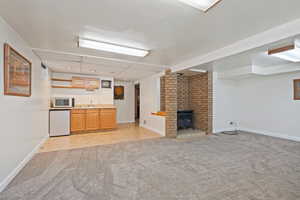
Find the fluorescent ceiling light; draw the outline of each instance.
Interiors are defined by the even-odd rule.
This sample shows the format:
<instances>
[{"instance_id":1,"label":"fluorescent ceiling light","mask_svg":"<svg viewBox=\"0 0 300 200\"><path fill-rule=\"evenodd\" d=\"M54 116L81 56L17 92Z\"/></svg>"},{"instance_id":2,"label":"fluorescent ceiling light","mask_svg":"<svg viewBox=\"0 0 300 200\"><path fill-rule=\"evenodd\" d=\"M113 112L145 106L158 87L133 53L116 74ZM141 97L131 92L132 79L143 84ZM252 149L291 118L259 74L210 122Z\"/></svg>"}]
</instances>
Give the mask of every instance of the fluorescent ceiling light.
<instances>
[{"instance_id":1,"label":"fluorescent ceiling light","mask_svg":"<svg viewBox=\"0 0 300 200\"><path fill-rule=\"evenodd\" d=\"M222 0L179 0L179 1L184 3L188 5L201 10L205 12L206 12L211 8L221 1Z\"/></svg>"},{"instance_id":2,"label":"fluorescent ceiling light","mask_svg":"<svg viewBox=\"0 0 300 200\"><path fill-rule=\"evenodd\" d=\"M279 58L285 60L293 62L300 62L300 49L296 44L292 44L294 45L291 45L283 47L276 49L270 50L268 51L268 55Z\"/></svg>"},{"instance_id":3,"label":"fluorescent ceiling light","mask_svg":"<svg viewBox=\"0 0 300 200\"><path fill-rule=\"evenodd\" d=\"M206 73L207 71L208 70L196 69L189 69L189 71L197 72L202 73Z\"/></svg>"},{"instance_id":4,"label":"fluorescent ceiling light","mask_svg":"<svg viewBox=\"0 0 300 200\"><path fill-rule=\"evenodd\" d=\"M91 40L79 38L78 45L80 47L93 49L110 52L121 54L129 55L131 56L144 57L149 54L149 51L140 49L133 48L115 44L110 43L102 42Z\"/></svg>"}]
</instances>

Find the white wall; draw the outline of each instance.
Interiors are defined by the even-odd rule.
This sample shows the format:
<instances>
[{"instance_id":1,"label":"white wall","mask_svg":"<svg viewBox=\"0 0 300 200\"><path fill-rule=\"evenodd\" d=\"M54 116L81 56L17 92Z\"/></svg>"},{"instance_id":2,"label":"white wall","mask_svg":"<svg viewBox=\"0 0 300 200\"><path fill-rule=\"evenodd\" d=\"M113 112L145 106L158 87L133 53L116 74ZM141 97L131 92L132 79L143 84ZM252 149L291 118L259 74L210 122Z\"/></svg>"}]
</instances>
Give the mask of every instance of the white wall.
<instances>
[{"instance_id":1,"label":"white wall","mask_svg":"<svg viewBox=\"0 0 300 200\"><path fill-rule=\"evenodd\" d=\"M237 83L236 81L228 80L224 80L218 79L217 75L214 71L213 76L213 132L216 133L224 131L233 130L234 130L234 126L230 125L231 120L233 122L237 121L236 105L237 87Z\"/></svg>"},{"instance_id":2,"label":"white wall","mask_svg":"<svg viewBox=\"0 0 300 200\"><path fill-rule=\"evenodd\" d=\"M160 77L159 75L155 75L150 77L143 79L139 81L140 85L140 126L141 126L156 132L162 135L163 136L165 136L165 117L152 115L151 112L156 112L160 110Z\"/></svg>"},{"instance_id":3,"label":"white wall","mask_svg":"<svg viewBox=\"0 0 300 200\"><path fill-rule=\"evenodd\" d=\"M134 84L133 82L115 81L115 86L124 86L124 100L114 100L114 105L116 106L117 110L117 122L120 123L130 123L135 122L135 89Z\"/></svg>"},{"instance_id":4,"label":"white wall","mask_svg":"<svg viewBox=\"0 0 300 200\"><path fill-rule=\"evenodd\" d=\"M288 73L290 74L285 74L269 76L260 76L242 79L234 81L232 80L219 80L215 75L214 80L214 103L213 107L214 113L214 119L213 124L214 132L219 132L229 130L234 130L234 126L229 125L230 121L233 121L237 123L237 128L241 130L278 137L300 141L300 133L299 128L300 120L298 112L300 109L300 101L293 100L293 79L299 79L300 73Z\"/></svg>"},{"instance_id":5,"label":"white wall","mask_svg":"<svg viewBox=\"0 0 300 200\"><path fill-rule=\"evenodd\" d=\"M112 88L102 88L92 91L87 91L84 89L74 89L56 88L52 88L51 91L51 96L53 97L57 96L58 97L63 96L70 97L74 97L75 99L75 103L78 104L90 104L91 101L93 105L94 104L113 104L113 89L114 81L112 77L108 77L90 76L74 74L58 73L52 73L52 77L56 78L60 78L71 79L73 75L74 76L89 77L97 78L105 80L111 80L112 82ZM70 84L71 83L57 82L52 83L56 85Z\"/></svg>"},{"instance_id":6,"label":"white wall","mask_svg":"<svg viewBox=\"0 0 300 200\"><path fill-rule=\"evenodd\" d=\"M30 158L38 146L48 134L48 116L49 94L49 81L48 72L42 69L39 59L34 55L29 47L9 25L0 17L0 92L0 125L1 129L0 136L0 192L18 171ZM3 46L6 42L32 62L32 97L3 96L4 89L3 86Z\"/></svg>"},{"instance_id":7,"label":"white wall","mask_svg":"<svg viewBox=\"0 0 300 200\"><path fill-rule=\"evenodd\" d=\"M260 77L256 78L247 79L239 81L238 90L238 100L239 104L237 109L240 129L256 132L269 135L291 139L300 140L300 133L299 128L300 120L299 116L300 106L300 101L293 100L293 79L300 79L300 73L290 73L281 75Z\"/></svg>"}]
</instances>

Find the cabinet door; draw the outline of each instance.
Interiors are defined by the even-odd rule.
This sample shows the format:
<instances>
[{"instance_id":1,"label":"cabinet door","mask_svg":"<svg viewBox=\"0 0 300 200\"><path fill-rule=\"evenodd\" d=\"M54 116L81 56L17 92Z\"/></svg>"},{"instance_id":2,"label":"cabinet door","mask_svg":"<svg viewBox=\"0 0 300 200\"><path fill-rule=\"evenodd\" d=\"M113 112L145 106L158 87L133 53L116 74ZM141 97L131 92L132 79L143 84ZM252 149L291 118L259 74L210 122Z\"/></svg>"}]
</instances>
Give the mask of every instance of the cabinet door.
<instances>
[{"instance_id":1,"label":"cabinet door","mask_svg":"<svg viewBox=\"0 0 300 200\"><path fill-rule=\"evenodd\" d=\"M74 88L91 89L99 89L100 84L100 80L95 78L78 77L72 77L72 87Z\"/></svg>"},{"instance_id":2,"label":"cabinet door","mask_svg":"<svg viewBox=\"0 0 300 200\"><path fill-rule=\"evenodd\" d=\"M99 113L98 111L96 112L87 112L86 123L86 130L98 130L99 128Z\"/></svg>"},{"instance_id":3,"label":"cabinet door","mask_svg":"<svg viewBox=\"0 0 300 200\"><path fill-rule=\"evenodd\" d=\"M116 128L116 109L101 109L100 112L100 125L101 129L112 129Z\"/></svg>"},{"instance_id":4,"label":"cabinet door","mask_svg":"<svg viewBox=\"0 0 300 200\"><path fill-rule=\"evenodd\" d=\"M72 77L72 87L75 88L85 88L85 80L79 77Z\"/></svg>"},{"instance_id":5,"label":"cabinet door","mask_svg":"<svg viewBox=\"0 0 300 200\"><path fill-rule=\"evenodd\" d=\"M71 116L71 131L73 132L80 131L84 131L86 127L86 114L84 113L72 113Z\"/></svg>"},{"instance_id":6,"label":"cabinet door","mask_svg":"<svg viewBox=\"0 0 300 200\"><path fill-rule=\"evenodd\" d=\"M87 79L85 83L86 87L86 88L95 89L99 89L100 84L99 80L95 79Z\"/></svg>"}]
</instances>

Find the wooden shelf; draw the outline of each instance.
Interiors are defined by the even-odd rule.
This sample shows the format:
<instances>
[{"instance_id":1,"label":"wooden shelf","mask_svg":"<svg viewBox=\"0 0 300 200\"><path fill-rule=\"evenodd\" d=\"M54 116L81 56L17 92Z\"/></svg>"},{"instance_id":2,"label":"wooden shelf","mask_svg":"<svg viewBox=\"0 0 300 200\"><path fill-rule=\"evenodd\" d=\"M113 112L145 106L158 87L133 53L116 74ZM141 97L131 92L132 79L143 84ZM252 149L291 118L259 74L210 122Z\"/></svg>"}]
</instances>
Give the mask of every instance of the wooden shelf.
<instances>
[{"instance_id":1,"label":"wooden shelf","mask_svg":"<svg viewBox=\"0 0 300 200\"><path fill-rule=\"evenodd\" d=\"M62 88L75 89L85 89L87 88L76 86L70 86L72 85L68 86L67 85L65 86L53 85L50 87L55 88Z\"/></svg>"},{"instance_id":2,"label":"wooden shelf","mask_svg":"<svg viewBox=\"0 0 300 200\"><path fill-rule=\"evenodd\" d=\"M53 85L50 87L55 88L64 88L73 89L73 87L71 86L61 86Z\"/></svg>"},{"instance_id":3,"label":"wooden shelf","mask_svg":"<svg viewBox=\"0 0 300 200\"><path fill-rule=\"evenodd\" d=\"M166 112L162 111L158 111L160 112L152 113L151 112L152 115L159 116L166 116Z\"/></svg>"},{"instance_id":4,"label":"wooden shelf","mask_svg":"<svg viewBox=\"0 0 300 200\"><path fill-rule=\"evenodd\" d=\"M67 79L53 78L50 80L55 81L68 82L72 82L72 80Z\"/></svg>"}]
</instances>

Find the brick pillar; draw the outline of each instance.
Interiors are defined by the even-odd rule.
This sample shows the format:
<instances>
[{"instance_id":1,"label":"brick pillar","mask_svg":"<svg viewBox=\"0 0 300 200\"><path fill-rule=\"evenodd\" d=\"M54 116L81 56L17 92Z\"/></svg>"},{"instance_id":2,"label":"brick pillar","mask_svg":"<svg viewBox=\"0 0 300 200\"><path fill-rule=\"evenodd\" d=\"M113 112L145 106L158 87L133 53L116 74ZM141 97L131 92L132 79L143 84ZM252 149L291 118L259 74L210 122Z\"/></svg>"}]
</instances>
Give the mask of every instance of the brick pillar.
<instances>
[{"instance_id":1,"label":"brick pillar","mask_svg":"<svg viewBox=\"0 0 300 200\"><path fill-rule=\"evenodd\" d=\"M160 79L160 111L166 111L165 104L165 76L162 76Z\"/></svg>"},{"instance_id":2,"label":"brick pillar","mask_svg":"<svg viewBox=\"0 0 300 200\"><path fill-rule=\"evenodd\" d=\"M165 81L165 99L166 119L166 136L169 137L173 138L177 136L177 75L176 73L172 73L171 70L166 70Z\"/></svg>"},{"instance_id":3,"label":"brick pillar","mask_svg":"<svg viewBox=\"0 0 300 200\"><path fill-rule=\"evenodd\" d=\"M212 134L213 132L213 72L208 72L208 125L207 134Z\"/></svg>"}]
</instances>

